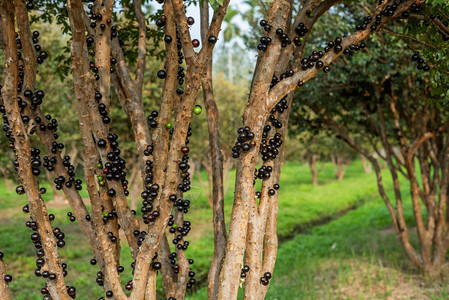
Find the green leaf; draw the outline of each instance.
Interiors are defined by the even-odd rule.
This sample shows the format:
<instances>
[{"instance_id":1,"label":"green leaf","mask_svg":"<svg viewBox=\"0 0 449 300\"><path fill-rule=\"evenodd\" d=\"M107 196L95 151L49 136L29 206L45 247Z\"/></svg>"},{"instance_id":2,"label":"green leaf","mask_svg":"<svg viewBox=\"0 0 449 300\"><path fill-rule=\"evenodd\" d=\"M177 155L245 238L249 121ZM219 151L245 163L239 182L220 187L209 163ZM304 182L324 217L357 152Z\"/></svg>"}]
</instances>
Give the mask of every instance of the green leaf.
<instances>
[{"instance_id":1,"label":"green leaf","mask_svg":"<svg viewBox=\"0 0 449 300\"><path fill-rule=\"evenodd\" d=\"M211 6L215 12L216 11L217 11L219 7L219 3L215 0L211 0L209 1L208 1Z\"/></svg>"},{"instance_id":2,"label":"green leaf","mask_svg":"<svg viewBox=\"0 0 449 300\"><path fill-rule=\"evenodd\" d=\"M226 15L224 18L224 21L227 23L231 22L232 18L238 14L239 14L239 11L232 8L233 7L228 7Z\"/></svg>"}]
</instances>

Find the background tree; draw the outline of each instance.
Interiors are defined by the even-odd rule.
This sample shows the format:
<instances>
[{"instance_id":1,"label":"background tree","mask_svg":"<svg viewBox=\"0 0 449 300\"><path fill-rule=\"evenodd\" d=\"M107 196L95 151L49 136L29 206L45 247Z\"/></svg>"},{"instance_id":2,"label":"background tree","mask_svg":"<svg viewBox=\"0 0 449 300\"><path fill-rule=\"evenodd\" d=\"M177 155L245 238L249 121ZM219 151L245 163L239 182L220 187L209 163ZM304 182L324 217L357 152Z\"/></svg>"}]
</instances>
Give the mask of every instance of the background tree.
<instances>
[{"instance_id":1,"label":"background tree","mask_svg":"<svg viewBox=\"0 0 449 300\"><path fill-rule=\"evenodd\" d=\"M93 249L100 271L98 275L103 285L106 297L118 299L154 299L156 295L156 278L160 269L167 299L184 299L186 291L196 282L185 252L190 244L185 239L190 230L190 221L184 219L190 204L182 195L190 189L189 159L191 124L200 87L205 91L206 103L212 104L210 58L230 1L212 3L216 8L210 24L203 23L203 43L190 37L189 26L195 21L186 16L184 3L179 0L168 0L155 12L156 28L147 26L146 1L123 1L120 9L115 8L113 0L85 4L79 0L67 0L67 10L52 1L41 1L37 7L49 19L53 14L66 32L71 31L70 50L74 91L84 155L84 173L91 206L90 214L78 191L82 186L69 159L63 158L61 151L64 147L55 133L58 122L53 118L46 119L40 108L46 93L36 88L37 63L43 63L49 56L36 48L27 10L35 7L33 2L0 0L1 28L5 59L2 93L5 132L17 156L16 165L21 183L18 192L27 196L31 218L32 239L38 251L38 274L45 274L49 296L53 299L68 299L75 296L75 287L67 286L64 277L66 271L59 256L58 247L64 247L64 234L52 227L37 179L40 173L41 157L30 136L36 134L45 147L47 158L42 158L46 168L51 167ZM353 34L331 39L328 48L305 55L307 41L315 23L327 12L336 17L332 7L349 9L361 7L358 2L341 7L331 0L294 3L286 0L278 0L262 6L267 15L259 24L264 35L257 47L259 51L248 98L232 154L236 161L236 175L233 206L228 233L224 232L223 199L214 192L214 234L223 242L215 244L216 257L209 280L209 297L213 299L237 299L241 276L245 278L243 299L260 299L265 297L273 271L277 249L276 221L277 217L277 191L283 156L283 144L295 89L316 76L320 71L329 72L330 64L343 54L349 54L362 48L362 41L391 21L405 18L410 10L419 16L405 21L403 25L417 28L427 16L420 1L386 1L378 3ZM142 220L128 206L129 185L121 138L115 133L111 117L112 89L115 93L130 123L135 144L134 149L142 174ZM158 109L146 116L143 90L147 65L147 54L159 55L158 40L165 43L165 65L156 76L164 81ZM133 279L122 288L120 280L120 249L123 236L128 243L133 263ZM217 146L213 151L220 151L216 126L217 119L208 113L210 138ZM218 175L222 169L218 154L213 160ZM170 250L168 235L173 235L174 252ZM444 30L437 21L429 21L432 26ZM425 7L428 11L433 10L434 1ZM264 163L257 166L259 156ZM442 243L438 249L446 253ZM205 87L209 82L209 94Z\"/></svg>"},{"instance_id":2,"label":"background tree","mask_svg":"<svg viewBox=\"0 0 449 300\"><path fill-rule=\"evenodd\" d=\"M300 137L299 140L303 146L304 151L303 158L308 164L311 172L312 178L312 184L316 186L318 185L318 178L319 174L323 169L325 165L326 157L328 155L327 150L323 142L324 136L311 135L311 136Z\"/></svg>"},{"instance_id":3,"label":"background tree","mask_svg":"<svg viewBox=\"0 0 449 300\"><path fill-rule=\"evenodd\" d=\"M323 130L330 131L370 161L377 175L379 191L389 210L397 233L407 255L415 265L427 275L434 277L440 274L448 247L446 234L447 220L444 213L446 204L446 180L444 175L446 166L447 136L445 130L447 123L445 104L446 93L447 83L444 69L440 71L434 56L426 62L419 53L428 53L426 48L447 49L444 35L436 34L431 38L427 36L425 41L409 38L397 33L398 27L385 28L373 41L373 46L368 49L380 55L374 57L367 53L354 57L349 56L347 64L339 66L345 73L344 77L322 78L311 93L315 93L320 85L338 87L327 91L319 97L311 96L300 104L312 113L320 123ZM403 198L400 189L400 181L405 181L409 184L420 247L416 249L410 242L409 227L404 217ZM394 185L394 201L386 194L379 163L376 158L375 154L387 163ZM394 51L381 47L400 38ZM358 133L358 138L351 137L351 133Z\"/></svg>"}]
</instances>

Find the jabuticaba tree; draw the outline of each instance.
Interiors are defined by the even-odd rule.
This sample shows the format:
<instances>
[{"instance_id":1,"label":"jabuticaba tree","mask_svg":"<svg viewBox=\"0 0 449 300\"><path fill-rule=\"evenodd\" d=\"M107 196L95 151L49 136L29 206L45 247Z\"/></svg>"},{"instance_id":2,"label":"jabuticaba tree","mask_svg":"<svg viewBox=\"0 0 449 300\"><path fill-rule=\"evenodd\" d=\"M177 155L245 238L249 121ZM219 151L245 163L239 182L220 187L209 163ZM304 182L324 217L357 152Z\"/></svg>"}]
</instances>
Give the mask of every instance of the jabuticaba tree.
<instances>
[{"instance_id":1,"label":"jabuticaba tree","mask_svg":"<svg viewBox=\"0 0 449 300\"><path fill-rule=\"evenodd\" d=\"M333 134L364 156L370 161L377 176L378 188L391 216L395 230L407 256L416 267L426 275L433 277L439 276L446 261L446 255L449 248L448 219L447 207L448 199L449 137L447 133L449 118L447 103L447 93L449 86L447 80L447 62L439 59L449 50L447 32L432 32L431 21L438 20L447 25L447 21L440 15L427 15L423 12L425 22L421 25L428 28L429 36L416 35L413 39L403 35L399 25L385 27L371 43L369 49L370 53L364 53L357 56L348 55L346 64L339 64L335 68L341 76L317 78L309 87L303 89L298 97L307 100L297 102L298 106L293 116L294 122L302 129L325 132ZM394 195L387 194L378 159L385 161L392 179ZM412 207L414 218L413 223L405 217L405 207ZM411 240L410 232L415 230L415 226L419 244L418 248ZM387 48L383 45L396 44L395 48ZM422 19L412 14L410 18ZM402 189L407 185L407 195ZM411 201L411 206L403 203Z\"/></svg>"},{"instance_id":2,"label":"jabuticaba tree","mask_svg":"<svg viewBox=\"0 0 449 300\"><path fill-rule=\"evenodd\" d=\"M26 194L29 204L22 209L31 216L26 225L32 230L31 239L37 249L36 276L45 278L44 299L68 299L76 297L77 288L66 283L67 265L61 262L58 249L65 246L64 233L50 224L55 217L47 212L38 180L42 166L54 174L55 182L63 191L73 211L69 216L73 221L78 220L96 256L90 263L98 265L97 283L105 288L102 299L156 299L156 279L160 272L167 299L184 299L187 290L196 284L193 260L186 257L191 222L186 219L191 203L182 194L190 189L189 158L189 135L194 134L189 126L192 115L201 111L195 106L200 86L212 97L210 82L210 62L229 1L213 2L214 13L209 25L202 5L202 42L190 37L190 27L196 20L186 15L184 3L180 0L160 0L154 26L145 14L147 1L122 1L125 12L119 15L113 0L95 1L69 0L65 1L0 0L1 31L0 38L5 60L1 92L4 131L16 156L13 167L18 171L19 185L16 192ZM333 13L329 10L340 1L335 0L294 2L285 0L276 0L269 3L267 15L259 22L263 35L258 46L258 56L247 104L232 152L237 164L234 204L227 234L224 230L223 199L218 185L213 213L215 236L214 265L209 275L208 290L210 299L236 299L240 283L244 279L244 299L264 299L273 273L277 249L276 221L278 208L277 201L284 139L295 90L320 73L330 71L330 65L341 55L355 52L363 48L363 40L393 21L406 25L427 22L445 35L445 22L428 15L434 7L421 1L379 1L350 36L346 28L334 36L324 49L317 47L305 51L310 33L319 34L325 40L329 39L324 32L313 30L314 25ZM41 65L52 57L39 45L38 32L31 29L30 20L38 21L37 12L48 19L53 12L65 31L70 32L71 73L84 151L84 177L91 204L90 212L79 194L83 182L77 179L69 157L61 157L61 151L65 146L58 138L58 120L43 115L40 105L45 105L45 91L36 89L36 74ZM128 186L126 162L119 146L120 137L111 130L110 106L111 90L116 94L131 125L138 159L142 172L142 219L128 207ZM164 68L157 72L158 80L164 81L158 110L146 111L142 97L148 56L154 54L147 36L159 36L165 59ZM119 278L125 267L120 264L120 247L123 236L128 244L132 259L133 279L122 286ZM206 100L211 143L218 138L213 101ZM1 294L4 299L10 299L8 288L11 276L5 275L0 280ZM214 184L220 184L221 161L217 161L214 168L218 179ZM221 146L217 142L210 155L217 158ZM135 43L129 52L122 38ZM261 190L254 189L258 180L262 181ZM356 7L361 4L348 1L348 5ZM256 166L259 156L264 165ZM38 149L37 144L46 146L44 150ZM171 252L170 239L176 251ZM32 138L36 134L40 142ZM1 262L0 271L5 272Z\"/></svg>"}]
</instances>

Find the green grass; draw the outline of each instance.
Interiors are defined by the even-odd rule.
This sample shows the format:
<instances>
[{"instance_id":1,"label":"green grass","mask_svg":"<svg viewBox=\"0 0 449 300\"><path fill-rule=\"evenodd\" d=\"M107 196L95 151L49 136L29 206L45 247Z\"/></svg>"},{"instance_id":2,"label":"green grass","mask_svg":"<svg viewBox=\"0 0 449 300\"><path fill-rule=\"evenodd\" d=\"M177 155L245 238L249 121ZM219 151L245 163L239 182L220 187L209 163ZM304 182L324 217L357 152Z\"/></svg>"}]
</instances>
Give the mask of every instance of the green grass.
<instances>
[{"instance_id":1,"label":"green grass","mask_svg":"<svg viewBox=\"0 0 449 300\"><path fill-rule=\"evenodd\" d=\"M332 165L327 164L320 175L319 183L325 182L325 185L314 186L310 184L311 180L310 172L305 167L299 168L293 164L287 163L282 171L281 180L281 188L279 196L279 205L278 234L281 239L295 233L295 229L322 218L334 215L340 211L359 204L362 202L377 196L377 187L375 183L373 174L367 174L363 173L361 163L355 162L348 167L344 180L341 182L334 180Z\"/></svg>"},{"instance_id":2,"label":"green grass","mask_svg":"<svg viewBox=\"0 0 449 300\"><path fill-rule=\"evenodd\" d=\"M377 196L377 189L374 174L365 174L360 163L356 161L348 167L346 177L342 182L335 181L332 164L326 164L319 178L320 186L312 186L311 181L311 176L307 165L302 165L295 163L286 163L282 171L280 181L279 200L278 235L281 240L287 238L295 233L299 228L306 228L313 222L333 215ZM208 269L213 253L213 232L209 225L200 239L192 244L190 255L197 258L195 265L198 278L206 278ZM196 208L187 217L192 220L196 220L192 225L192 231L195 231L195 225L199 223L204 227L205 222L210 224L211 212L203 192L195 191L195 180L193 188L195 196L192 200ZM229 220L233 201L234 173L232 173L228 191L225 198L225 214ZM207 174L203 174L205 181Z\"/></svg>"},{"instance_id":3,"label":"green grass","mask_svg":"<svg viewBox=\"0 0 449 300\"><path fill-rule=\"evenodd\" d=\"M379 198L378 201L372 201L336 220L326 225L314 228L307 234L299 235L279 247L278 259L274 273L274 277L266 299L337 299L339 288L354 281L356 272L353 268L354 262L363 266L377 264L382 267L392 267L399 270L410 267L405 259L398 241L393 232L389 230L391 223L387 210ZM388 281L388 276L379 272L375 281L376 285L381 281ZM371 277L364 275L362 281L364 286L372 284ZM413 224L411 210L407 210L406 218L409 224ZM390 234L385 234L382 230L383 229Z\"/></svg>"},{"instance_id":4,"label":"green grass","mask_svg":"<svg viewBox=\"0 0 449 300\"><path fill-rule=\"evenodd\" d=\"M360 207L324 225L311 228L305 234L298 234L293 238L280 245L273 277L266 298L274 300L289 299L449 299L448 291L443 282L427 282L417 273L417 269L408 261L394 232L389 214L381 198L374 195L366 200ZM413 229L414 223L410 198L407 194L407 186L403 184L405 217L408 225ZM207 299L207 290L204 288L188 299ZM412 244L418 249L416 232L412 229L410 235ZM335 183L331 183L320 188L323 196L326 189L330 189ZM345 191L354 191L346 188L347 181L340 184L340 188ZM239 300L243 297L241 288ZM308 204L303 206L308 210ZM390 191L389 196L394 197Z\"/></svg>"},{"instance_id":5,"label":"green grass","mask_svg":"<svg viewBox=\"0 0 449 300\"><path fill-rule=\"evenodd\" d=\"M308 228L318 220L337 215L341 211L367 203L360 208L327 225L308 230L306 234L297 235L294 239L280 245L275 275L268 294L268 299L301 299L305 298L328 299L315 291L316 275L322 263L328 261L337 263L346 259L361 259L377 262L378 252L369 252L369 240L377 229L389 226L390 221L383 204L378 198L374 174L365 174L359 161L349 165L344 181L338 182L334 179L332 165L327 164L320 175L319 186L311 186L311 176L307 166L296 163L285 163L280 180L278 231L281 240L285 240L295 235L301 229ZM6 191L4 184L0 183L0 201L2 209L0 213L0 249L5 252L5 261L8 265L8 270L14 277L11 287L15 299L42 299L38 292L45 280L34 277L35 261L34 250L29 238L30 230L24 226L26 216L21 213L20 207L27 202L25 196L18 197L14 192ZM95 282L97 267L89 264L92 252L79 226L72 226L65 214L70 208L48 209L57 216L53 226L59 226L66 234L66 247L61 250L62 260L68 263L68 271L67 284L78 287L77 299L97 299L102 292ZM185 196L192 200L192 207L186 218L192 221L191 245L186 253L188 257L196 259L193 268L197 274L197 280L205 280L213 251L213 233L211 223L211 212L207 198L198 181L194 178L191 191ZM388 243L383 242L379 248L381 253L390 253L389 245L395 249L393 262L404 262L402 254L394 235L388 235ZM131 279L131 259L128 248L123 246L121 256L121 264L126 267L122 277L123 283ZM229 221L233 198L234 173L232 173L225 201L225 212ZM349 265L338 269L336 277L346 280L352 273ZM207 299L205 288L198 287L190 298L194 299ZM329 290L330 278L324 276L322 286ZM46 199L51 199L51 189L47 186L48 193ZM206 181L206 174L202 171L202 176Z\"/></svg>"},{"instance_id":6,"label":"green grass","mask_svg":"<svg viewBox=\"0 0 449 300\"><path fill-rule=\"evenodd\" d=\"M18 196L15 191L15 187L8 189L5 184L5 180L0 180L0 199L1 209L13 208L15 207L24 206L27 202L26 196ZM47 202L53 199L53 191L49 183L46 181L40 183L40 187L44 187L47 191L43 197L44 201ZM85 188L79 192L82 198L88 198L88 194Z\"/></svg>"}]
</instances>

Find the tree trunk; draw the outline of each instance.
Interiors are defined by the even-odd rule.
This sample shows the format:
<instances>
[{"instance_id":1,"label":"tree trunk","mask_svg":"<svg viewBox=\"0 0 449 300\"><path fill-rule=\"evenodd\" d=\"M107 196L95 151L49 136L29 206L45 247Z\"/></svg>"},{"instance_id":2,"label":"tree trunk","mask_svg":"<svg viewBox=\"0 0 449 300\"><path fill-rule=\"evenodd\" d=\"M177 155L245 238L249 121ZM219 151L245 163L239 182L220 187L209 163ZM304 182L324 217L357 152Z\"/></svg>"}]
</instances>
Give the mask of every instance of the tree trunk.
<instances>
[{"instance_id":1,"label":"tree trunk","mask_svg":"<svg viewBox=\"0 0 449 300\"><path fill-rule=\"evenodd\" d=\"M311 79L321 71L319 67L299 71L270 87L273 74L280 75L289 65L293 54L292 69L299 70L299 63L308 36L304 36L303 47L295 47L291 44L281 48L281 43L273 42L265 51L260 51L247 106L243 116L243 123L253 135L248 151L241 152L237 164L234 200L229 233L227 238L224 221L223 160L218 129L218 114L212 92L212 72L210 58L230 0L225 0L216 10L209 27L207 1L201 6L202 32L202 46L200 51L194 50L185 14L185 3L180 0L164 0L164 34L174 39L179 37L186 64L185 90L182 97L176 94L179 55L176 43L166 42L166 80L156 128L151 140L142 100L142 87L145 70L147 20L143 14L140 0L133 1L138 32L138 48L135 79L131 77L118 39L111 37L114 0L96 1L94 11L110 23L93 28L81 0L68 0L67 11L72 32L71 59L79 123L83 139L86 183L92 207L91 219L77 191L65 185L63 190L85 231L97 258L102 261L100 268L105 277L105 291L113 291L115 300L128 299L122 287L117 267L120 261L120 241L117 218L127 239L132 257L135 262L130 300L156 299L154 258L157 253L165 264L162 271L167 292L179 300L184 299L189 270L184 251L177 247L176 254L180 273L175 275L166 270L167 254L170 250L165 233L168 221L172 218L179 229L184 223L184 212L178 211L172 216L173 204L166 199L181 199L183 194L179 190L181 162L186 156L185 150L186 139L199 88L203 84L211 147L213 188L214 256L208 278L208 294L211 299L237 299L242 265L246 261L255 266L250 273L244 294L246 299L263 299L268 287L261 285L260 276L263 269L273 271L277 248L276 224L277 214L277 196L273 197L272 191L276 190L282 163L282 146L276 158L265 164L274 170L274 175L263 183L260 202L257 201L253 181L264 129L270 114L276 115L285 128L273 128L273 132L282 133L278 141L285 142L288 113L278 116L285 109L290 109L294 91L299 83ZM45 254L45 266L56 275L57 280L47 279L47 286L53 300L69 300L55 236L31 166L31 142L18 105L18 92L27 89L34 91L36 53L32 46L30 29L23 31L23 25L30 26L24 1L16 1L19 36L15 36L14 1L0 0L1 42L5 44L5 84L1 91L6 110L5 126L10 126L17 158L20 179L24 187L31 211L32 220L38 223L37 229ZM111 174L109 166L96 165L122 159L116 151L115 138L99 109L102 103L109 113L111 78L130 120L139 156L145 190L150 190L154 206L152 224L143 228L129 207L122 181L107 179L104 186L99 186L97 177ZM291 33L299 22L304 20L310 32L315 21L337 1L306 1L295 20L296 25L289 29L287 24L292 24L292 0L279 0L270 4L268 19L272 28L282 28ZM341 44L343 48L357 44L372 32L366 29L344 38ZM36 132L49 150L56 138L49 129L46 133ZM57 151L56 175L69 178L62 162L61 153ZM330 51L323 55L322 64L329 65L342 54ZM92 64L86 39L86 32L94 38L95 58ZM272 113L278 101L289 94L286 108ZM19 60L16 37L22 38L24 62ZM18 65L23 62L25 71L24 83L19 84ZM29 104L23 111L33 119L41 113L38 109L31 113ZM398 6L397 14L409 7L413 1L407 0ZM117 243L110 243L107 232L118 235ZM165 125L174 117L174 125L172 134ZM102 216L105 212L118 215L104 221ZM112 77L111 62L113 56L117 61ZM96 65L97 81L93 75L91 64ZM274 40L276 33L272 30L266 34ZM380 25L392 19L385 15ZM385 7L386 2L378 5L379 11ZM116 159L110 159L110 152ZM191 175L195 169L192 163Z\"/></svg>"},{"instance_id":2,"label":"tree trunk","mask_svg":"<svg viewBox=\"0 0 449 300\"><path fill-rule=\"evenodd\" d=\"M31 146L29 134L25 129L18 104L18 81L19 61L15 29L15 9L13 1L7 0L0 0L0 16L1 20L3 37L6 45L4 53L6 64L5 63L6 74L1 92L7 116L9 127L14 138L13 147L14 145L18 164L18 173L23 187L26 192L31 214L34 220L38 224L37 228L38 238L42 241L42 248L45 252L45 266L52 270L56 275L57 280L47 280L48 289L53 300L69 300L70 296L68 295L58 250L56 238L53 233L53 229L48 218L48 214L45 203L40 196L39 185L37 180L33 173L31 165ZM26 13L25 6L25 2L24 4L16 9ZM20 20L29 27L29 20Z\"/></svg>"},{"instance_id":3,"label":"tree trunk","mask_svg":"<svg viewBox=\"0 0 449 300\"><path fill-rule=\"evenodd\" d=\"M319 185L318 184L318 176L324 166L324 161L322 164L320 168L318 169L317 170L317 165L319 161L320 156L319 154L309 153L307 156L307 160L311 171L312 179L312 184L315 186Z\"/></svg>"},{"instance_id":4,"label":"tree trunk","mask_svg":"<svg viewBox=\"0 0 449 300\"><path fill-rule=\"evenodd\" d=\"M214 98L212 76L212 59L210 59L206 68L206 73L202 81L203 97L207 115L209 136L211 167L212 176L207 176L211 180L212 191L208 194L212 195L213 209L214 239L214 253L210 269L208 275L208 281L207 286L209 299L215 299L218 297L219 283L219 277L221 268L225 255L227 237L224 214L223 163L223 158L222 147L220 142L219 125L219 112ZM201 21L201 32L202 42L206 43L208 36L207 36L209 21L209 6L207 1L204 1L200 7Z\"/></svg>"},{"instance_id":5,"label":"tree trunk","mask_svg":"<svg viewBox=\"0 0 449 300\"><path fill-rule=\"evenodd\" d=\"M331 160L333 164L334 168L335 175L337 180L339 181L343 180L344 176L346 171L347 163L342 155L333 154L332 156L331 154Z\"/></svg>"},{"instance_id":6,"label":"tree trunk","mask_svg":"<svg viewBox=\"0 0 449 300\"><path fill-rule=\"evenodd\" d=\"M366 158L365 156L361 155L360 154L362 166L364 170L365 173L368 174L372 173L372 166Z\"/></svg>"},{"instance_id":7,"label":"tree trunk","mask_svg":"<svg viewBox=\"0 0 449 300\"><path fill-rule=\"evenodd\" d=\"M4 177L5 187L7 191L14 191L15 188L13 182L10 178Z\"/></svg>"}]
</instances>

